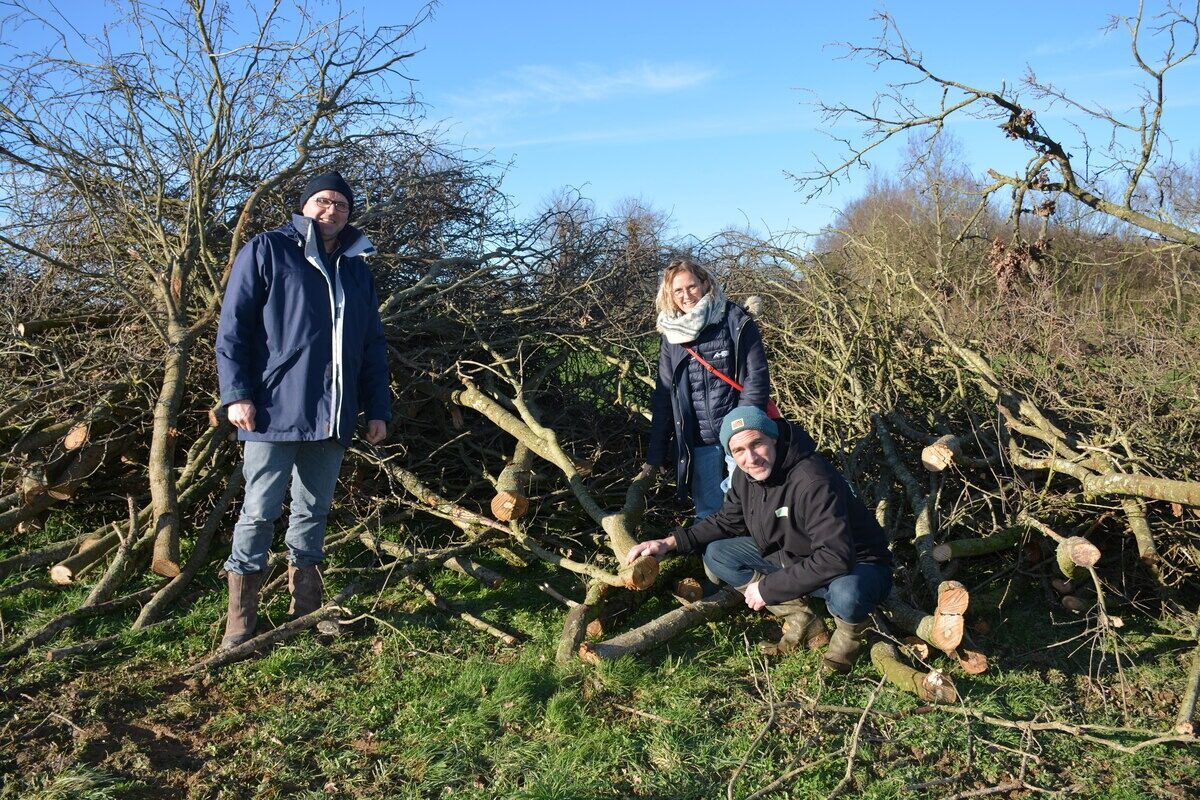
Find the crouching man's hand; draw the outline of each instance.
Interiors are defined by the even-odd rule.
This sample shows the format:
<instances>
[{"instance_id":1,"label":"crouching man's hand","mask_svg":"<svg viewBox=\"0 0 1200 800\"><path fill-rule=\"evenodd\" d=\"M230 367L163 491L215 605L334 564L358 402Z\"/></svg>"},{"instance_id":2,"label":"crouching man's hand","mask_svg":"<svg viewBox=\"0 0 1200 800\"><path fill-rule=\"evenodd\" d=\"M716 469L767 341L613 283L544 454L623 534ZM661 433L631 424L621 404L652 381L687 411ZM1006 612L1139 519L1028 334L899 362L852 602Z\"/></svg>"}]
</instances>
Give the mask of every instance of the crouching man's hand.
<instances>
[{"instance_id":1,"label":"crouching man's hand","mask_svg":"<svg viewBox=\"0 0 1200 800\"><path fill-rule=\"evenodd\" d=\"M746 605L751 609L756 611L761 610L766 607L766 603L762 598L759 587L760 583L758 580L747 585L744 593Z\"/></svg>"},{"instance_id":2,"label":"crouching man's hand","mask_svg":"<svg viewBox=\"0 0 1200 800\"><path fill-rule=\"evenodd\" d=\"M628 565L645 555L659 557L677 548L674 535L668 537L639 543L630 548L626 556L624 564Z\"/></svg>"}]
</instances>

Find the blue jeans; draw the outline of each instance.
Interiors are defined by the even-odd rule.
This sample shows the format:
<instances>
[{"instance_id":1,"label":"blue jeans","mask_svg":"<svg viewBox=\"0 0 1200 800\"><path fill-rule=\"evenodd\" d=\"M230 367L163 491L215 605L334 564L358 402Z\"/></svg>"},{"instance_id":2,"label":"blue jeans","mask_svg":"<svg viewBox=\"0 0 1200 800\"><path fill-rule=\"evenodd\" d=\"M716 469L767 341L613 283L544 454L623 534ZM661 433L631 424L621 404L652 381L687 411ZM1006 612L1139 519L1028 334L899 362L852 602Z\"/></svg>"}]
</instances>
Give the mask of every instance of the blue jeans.
<instances>
[{"instance_id":1,"label":"blue jeans","mask_svg":"<svg viewBox=\"0 0 1200 800\"><path fill-rule=\"evenodd\" d=\"M862 622L887 597L892 585L892 572L890 566L862 563L857 563L849 574L835 578L827 585L814 589L808 596L824 599L830 614L849 623ZM708 544L703 555L705 570L710 579L736 587L741 587L753 581L756 573L769 574L781 570L781 566L762 557L752 538L748 536L719 540Z\"/></svg>"},{"instance_id":2,"label":"blue jeans","mask_svg":"<svg viewBox=\"0 0 1200 800\"><path fill-rule=\"evenodd\" d=\"M289 524L285 537L290 563L298 567L306 567L322 562L326 522L345 450L335 439L309 442L270 442L250 441L244 443L245 496L239 519L234 528L232 552L224 567L228 572L244 575L263 571L266 567L275 524L282 512L284 496L290 481L291 497Z\"/></svg>"},{"instance_id":3,"label":"blue jeans","mask_svg":"<svg viewBox=\"0 0 1200 800\"><path fill-rule=\"evenodd\" d=\"M692 455L691 466L691 494L696 510L696 521L700 521L719 510L723 504L725 489L722 485L725 477L725 463L723 451L719 444L695 447Z\"/></svg>"}]
</instances>

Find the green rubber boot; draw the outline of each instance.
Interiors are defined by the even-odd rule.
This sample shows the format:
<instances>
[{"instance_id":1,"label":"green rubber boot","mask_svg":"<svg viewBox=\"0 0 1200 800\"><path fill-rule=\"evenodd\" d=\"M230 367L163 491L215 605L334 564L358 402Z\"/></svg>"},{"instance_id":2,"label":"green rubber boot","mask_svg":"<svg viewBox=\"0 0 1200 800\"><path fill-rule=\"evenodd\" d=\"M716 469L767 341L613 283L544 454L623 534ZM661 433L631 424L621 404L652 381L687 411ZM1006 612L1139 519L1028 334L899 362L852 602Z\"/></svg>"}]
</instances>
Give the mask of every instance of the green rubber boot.
<instances>
[{"instance_id":1,"label":"green rubber boot","mask_svg":"<svg viewBox=\"0 0 1200 800\"><path fill-rule=\"evenodd\" d=\"M835 624L835 629L823 659L824 667L839 673L849 673L865 641L865 634L870 626L869 619L859 623L850 623L834 616Z\"/></svg>"},{"instance_id":2,"label":"green rubber boot","mask_svg":"<svg viewBox=\"0 0 1200 800\"><path fill-rule=\"evenodd\" d=\"M782 638L777 642L765 642L760 645L760 651L763 655L777 656L786 654L802 647L812 650L816 650L830 643L829 633L824 623L813 611L805 600L799 598L779 604L767 606L767 610L782 620Z\"/></svg>"}]
</instances>

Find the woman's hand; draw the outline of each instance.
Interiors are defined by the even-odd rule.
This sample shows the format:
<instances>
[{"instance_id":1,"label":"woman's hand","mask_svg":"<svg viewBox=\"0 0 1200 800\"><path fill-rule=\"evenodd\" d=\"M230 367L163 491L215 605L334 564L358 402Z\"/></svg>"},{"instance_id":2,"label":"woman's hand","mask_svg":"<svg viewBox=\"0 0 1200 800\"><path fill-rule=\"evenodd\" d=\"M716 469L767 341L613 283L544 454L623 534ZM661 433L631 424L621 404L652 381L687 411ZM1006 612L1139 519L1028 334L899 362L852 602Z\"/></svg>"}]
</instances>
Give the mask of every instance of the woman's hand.
<instances>
[{"instance_id":1,"label":"woman's hand","mask_svg":"<svg viewBox=\"0 0 1200 800\"><path fill-rule=\"evenodd\" d=\"M637 477L639 479L647 478L653 475L656 470L665 474L666 468L664 467L655 467L646 462L643 466Z\"/></svg>"}]
</instances>

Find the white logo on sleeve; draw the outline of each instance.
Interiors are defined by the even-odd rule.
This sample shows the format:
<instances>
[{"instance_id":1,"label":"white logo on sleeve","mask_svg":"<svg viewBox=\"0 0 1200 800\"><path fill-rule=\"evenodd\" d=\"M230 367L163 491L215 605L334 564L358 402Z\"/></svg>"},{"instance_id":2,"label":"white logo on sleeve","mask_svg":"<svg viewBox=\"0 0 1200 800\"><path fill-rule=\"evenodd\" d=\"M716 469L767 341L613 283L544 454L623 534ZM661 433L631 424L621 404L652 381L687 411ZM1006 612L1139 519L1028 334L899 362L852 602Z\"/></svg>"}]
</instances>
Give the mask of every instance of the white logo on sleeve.
<instances>
[{"instance_id":1,"label":"white logo on sleeve","mask_svg":"<svg viewBox=\"0 0 1200 800\"><path fill-rule=\"evenodd\" d=\"M789 517L789 511L787 506L783 506L776 509L774 513L777 518L785 518Z\"/></svg>"}]
</instances>

